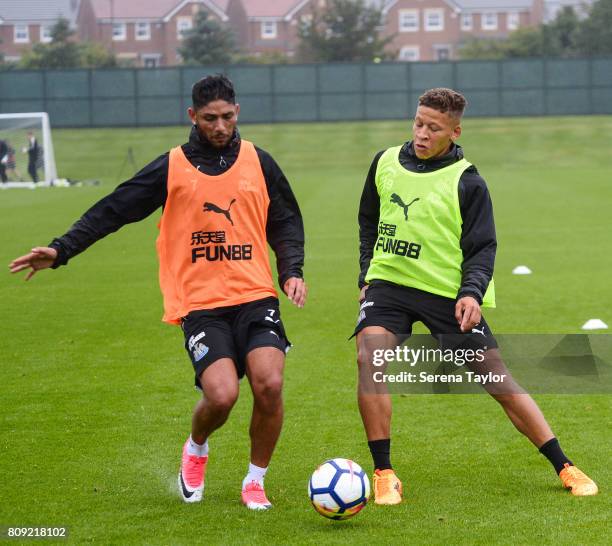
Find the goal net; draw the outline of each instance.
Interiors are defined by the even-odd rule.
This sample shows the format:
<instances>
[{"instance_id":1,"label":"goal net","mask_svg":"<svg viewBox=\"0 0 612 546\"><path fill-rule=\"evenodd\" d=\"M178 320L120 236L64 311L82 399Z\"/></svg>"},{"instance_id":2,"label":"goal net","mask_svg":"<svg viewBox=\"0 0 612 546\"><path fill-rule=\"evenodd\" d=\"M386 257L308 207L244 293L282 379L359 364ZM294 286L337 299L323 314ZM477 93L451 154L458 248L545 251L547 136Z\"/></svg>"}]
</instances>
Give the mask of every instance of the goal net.
<instances>
[{"instance_id":1,"label":"goal net","mask_svg":"<svg viewBox=\"0 0 612 546\"><path fill-rule=\"evenodd\" d=\"M57 174L48 114L43 112L37 113L14 113L0 114L0 184L4 187L17 187L50 186L57 178Z\"/></svg>"}]
</instances>

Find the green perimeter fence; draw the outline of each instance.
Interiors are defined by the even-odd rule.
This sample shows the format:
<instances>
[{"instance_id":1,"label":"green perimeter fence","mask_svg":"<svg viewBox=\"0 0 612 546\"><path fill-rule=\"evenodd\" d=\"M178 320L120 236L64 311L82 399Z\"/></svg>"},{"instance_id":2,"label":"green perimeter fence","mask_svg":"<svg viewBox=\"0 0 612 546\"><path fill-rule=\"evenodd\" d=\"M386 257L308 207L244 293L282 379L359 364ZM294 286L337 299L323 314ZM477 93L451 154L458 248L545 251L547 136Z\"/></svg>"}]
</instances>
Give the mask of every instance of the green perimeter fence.
<instances>
[{"instance_id":1,"label":"green perimeter fence","mask_svg":"<svg viewBox=\"0 0 612 546\"><path fill-rule=\"evenodd\" d=\"M465 93L469 101L468 116L516 116L612 114L612 58L562 60L545 59L419 63L351 63L296 65L240 65L146 69L85 69L0 72L0 113L48 111L53 127L152 126L185 123L192 83L207 74L221 72L227 74L236 86L243 122L290 122L393 119L411 116L418 97L425 89L442 86L455 88Z\"/></svg>"}]
</instances>

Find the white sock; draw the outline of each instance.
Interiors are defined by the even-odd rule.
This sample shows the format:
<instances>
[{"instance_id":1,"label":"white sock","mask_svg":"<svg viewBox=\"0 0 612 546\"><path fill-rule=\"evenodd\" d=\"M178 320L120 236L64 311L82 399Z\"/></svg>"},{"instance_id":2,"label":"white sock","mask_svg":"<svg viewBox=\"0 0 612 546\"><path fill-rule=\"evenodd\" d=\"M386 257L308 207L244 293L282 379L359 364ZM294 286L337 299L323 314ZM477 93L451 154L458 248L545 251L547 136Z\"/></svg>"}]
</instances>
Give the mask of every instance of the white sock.
<instances>
[{"instance_id":1,"label":"white sock","mask_svg":"<svg viewBox=\"0 0 612 546\"><path fill-rule=\"evenodd\" d=\"M190 435L187 448L187 451L189 455L200 457L208 455L208 441L206 440L203 445L198 444L194 441Z\"/></svg>"},{"instance_id":2,"label":"white sock","mask_svg":"<svg viewBox=\"0 0 612 546\"><path fill-rule=\"evenodd\" d=\"M243 481L242 488L244 489L249 482L255 481L263 486L264 478L268 467L263 468L249 463L249 467L248 472L246 476Z\"/></svg>"}]
</instances>

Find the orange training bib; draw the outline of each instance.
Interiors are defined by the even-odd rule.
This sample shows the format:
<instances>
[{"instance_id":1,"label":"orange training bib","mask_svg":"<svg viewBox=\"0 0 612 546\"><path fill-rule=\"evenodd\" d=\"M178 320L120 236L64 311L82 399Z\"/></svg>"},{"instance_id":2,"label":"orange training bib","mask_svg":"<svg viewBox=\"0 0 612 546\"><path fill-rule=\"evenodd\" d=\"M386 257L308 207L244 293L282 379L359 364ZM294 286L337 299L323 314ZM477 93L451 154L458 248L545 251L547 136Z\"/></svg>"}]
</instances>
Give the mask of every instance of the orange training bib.
<instances>
[{"instance_id":1,"label":"orange training bib","mask_svg":"<svg viewBox=\"0 0 612 546\"><path fill-rule=\"evenodd\" d=\"M172 148L169 156L168 195L159 226L160 232L156 244L160 265L159 276L164 302L164 322L178 324L190 311L235 305L271 296L277 297L272 278L267 245L266 228L269 199L263 173L254 145L242 139L240 150L235 163L222 175L209 176L196 169L185 156L181 147Z\"/></svg>"}]
</instances>

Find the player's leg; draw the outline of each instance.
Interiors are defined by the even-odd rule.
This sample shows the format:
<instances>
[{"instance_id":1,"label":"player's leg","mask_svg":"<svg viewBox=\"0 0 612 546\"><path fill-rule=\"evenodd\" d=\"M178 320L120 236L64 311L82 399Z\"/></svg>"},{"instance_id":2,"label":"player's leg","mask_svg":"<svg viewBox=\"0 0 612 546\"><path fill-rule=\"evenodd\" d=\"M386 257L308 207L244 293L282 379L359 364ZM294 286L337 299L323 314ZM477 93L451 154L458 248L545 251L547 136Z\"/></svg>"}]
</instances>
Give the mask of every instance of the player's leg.
<instances>
[{"instance_id":1,"label":"player's leg","mask_svg":"<svg viewBox=\"0 0 612 546\"><path fill-rule=\"evenodd\" d=\"M384 370L384 366L374 368L374 351L383 351L387 349L394 349L398 343L397 336L382 326L369 326L360 330L356 337L358 372L359 376L358 385L358 405L374 465L373 484L375 504L392 505L401 503L402 497L402 483L396 475L391 464L390 452L391 436L392 401L384 383L376 383L373 379L373 373Z\"/></svg>"},{"instance_id":2,"label":"player's leg","mask_svg":"<svg viewBox=\"0 0 612 546\"><path fill-rule=\"evenodd\" d=\"M246 364L247 374L253 394L253 406L249 432L251 441L250 460L248 471L242 483L242 501L248 508L258 510L267 509L271 507L264 490L264 479L281 431L283 422L283 401L282 394L285 353L276 347L259 347L249 352L246 358Z\"/></svg>"},{"instance_id":3,"label":"player's leg","mask_svg":"<svg viewBox=\"0 0 612 546\"><path fill-rule=\"evenodd\" d=\"M484 388L501 406L515 427L530 440L551 463L559 475L565 487L571 488L573 495L589 495L597 493L597 486L590 479L574 466L564 453L540 409L530 395L515 382L505 364L497 347L497 343L484 317L479 324L474 327L470 333L462 334L454 316L455 301L451 299L424 293L418 296L419 316L434 335L444 344L444 338L451 340L453 346L457 346L459 337L462 348L485 350L483 362L473 361L466 365L478 375L485 375L491 372L496 376L504 378L502 382L483 384Z\"/></svg>"},{"instance_id":4,"label":"player's leg","mask_svg":"<svg viewBox=\"0 0 612 546\"><path fill-rule=\"evenodd\" d=\"M204 488L204 483L208 458L208 437L225 423L237 399L239 390L236 368L232 359L228 358L221 358L208 365L197 378L202 390L203 397L195 406L192 417L192 430L183 447L181 467L178 478L179 490L185 502L197 502L201 500Z\"/></svg>"},{"instance_id":5,"label":"player's leg","mask_svg":"<svg viewBox=\"0 0 612 546\"><path fill-rule=\"evenodd\" d=\"M213 312L200 311L192 313L184 319L182 325L185 335L185 346L194 367L196 386L202 390L203 396L197 403L193 411L191 436L184 443L181 467L178 478L179 490L185 502L196 502L201 500L204 487L204 481L208 459L208 437L225 423L238 396L238 375L231 331L228 322Z\"/></svg>"},{"instance_id":6,"label":"player's leg","mask_svg":"<svg viewBox=\"0 0 612 546\"><path fill-rule=\"evenodd\" d=\"M368 441L372 442L390 438L392 411L392 401L384 383L377 383L373 381L373 372L380 370L373 365L375 352L393 349L397 346L397 336L387 329L381 326L368 326L359 331L356 337L357 355L357 361L359 373L358 394L358 403L359 409ZM375 467L380 469L391 468L387 456L385 460L375 461Z\"/></svg>"},{"instance_id":7,"label":"player's leg","mask_svg":"<svg viewBox=\"0 0 612 546\"><path fill-rule=\"evenodd\" d=\"M197 402L193 413L191 438L196 444L203 445L212 433L225 423L238 397L239 389L238 378L234 361L229 358L222 358L207 366L198 378L204 396Z\"/></svg>"},{"instance_id":8,"label":"player's leg","mask_svg":"<svg viewBox=\"0 0 612 546\"><path fill-rule=\"evenodd\" d=\"M283 375L285 356L284 352L275 347L258 347L247 354L247 374L253 394L253 411L250 426L251 448L251 464L264 468L268 466L282 427L283 419L283 401L282 397Z\"/></svg>"},{"instance_id":9,"label":"player's leg","mask_svg":"<svg viewBox=\"0 0 612 546\"><path fill-rule=\"evenodd\" d=\"M249 432L251 441L250 460L247 473L243 480L241 496L243 504L253 510L264 510L272 507L264 491L264 479L282 428L283 420L283 400L282 395L285 354L290 347L280 316L279 303L276 298L267 298L244 305L233 324L235 342L239 353L239 370L245 369L253 395L253 408Z\"/></svg>"},{"instance_id":10,"label":"player's leg","mask_svg":"<svg viewBox=\"0 0 612 546\"><path fill-rule=\"evenodd\" d=\"M403 299L399 296L402 288L388 283L374 283L367 288L364 300L360 302L359 315L355 331L357 347L358 381L358 404L374 465L373 486L376 504L400 504L402 497L402 485L392 467L390 454L391 436L392 402L385 383L375 381L375 372L384 372L386 365L375 365L376 351L380 355L384 350L397 348L401 336L408 336L411 331L413 319L403 306Z\"/></svg>"},{"instance_id":11,"label":"player's leg","mask_svg":"<svg viewBox=\"0 0 612 546\"><path fill-rule=\"evenodd\" d=\"M34 164L31 160L28 164L28 172L34 183L37 183L38 179L37 180L37 175L35 163Z\"/></svg>"},{"instance_id":12,"label":"player's leg","mask_svg":"<svg viewBox=\"0 0 612 546\"><path fill-rule=\"evenodd\" d=\"M500 384L493 384L484 386L489 393L501 406L517 430L527 437L550 462L562 481L564 487L570 489L573 494L579 496L595 495L598 491L596 484L574 465L570 459L566 456L552 430L539 407L532 397L518 386L514 381L497 348L493 348L485 351L483 362L470 364L469 368L479 374L484 374L491 372L501 377L505 375L510 380ZM489 329L483 319L486 329Z\"/></svg>"},{"instance_id":13,"label":"player's leg","mask_svg":"<svg viewBox=\"0 0 612 546\"><path fill-rule=\"evenodd\" d=\"M482 376L492 373L499 377L504 377L505 381L497 383L487 383L483 385L485 389L501 406L517 430L523 434L538 448L553 438L554 434L536 403L512 378L511 374L504 363L498 348L492 348L484 351L484 359L480 362L469 363L468 367L476 374ZM478 327L490 330L483 319Z\"/></svg>"}]
</instances>

